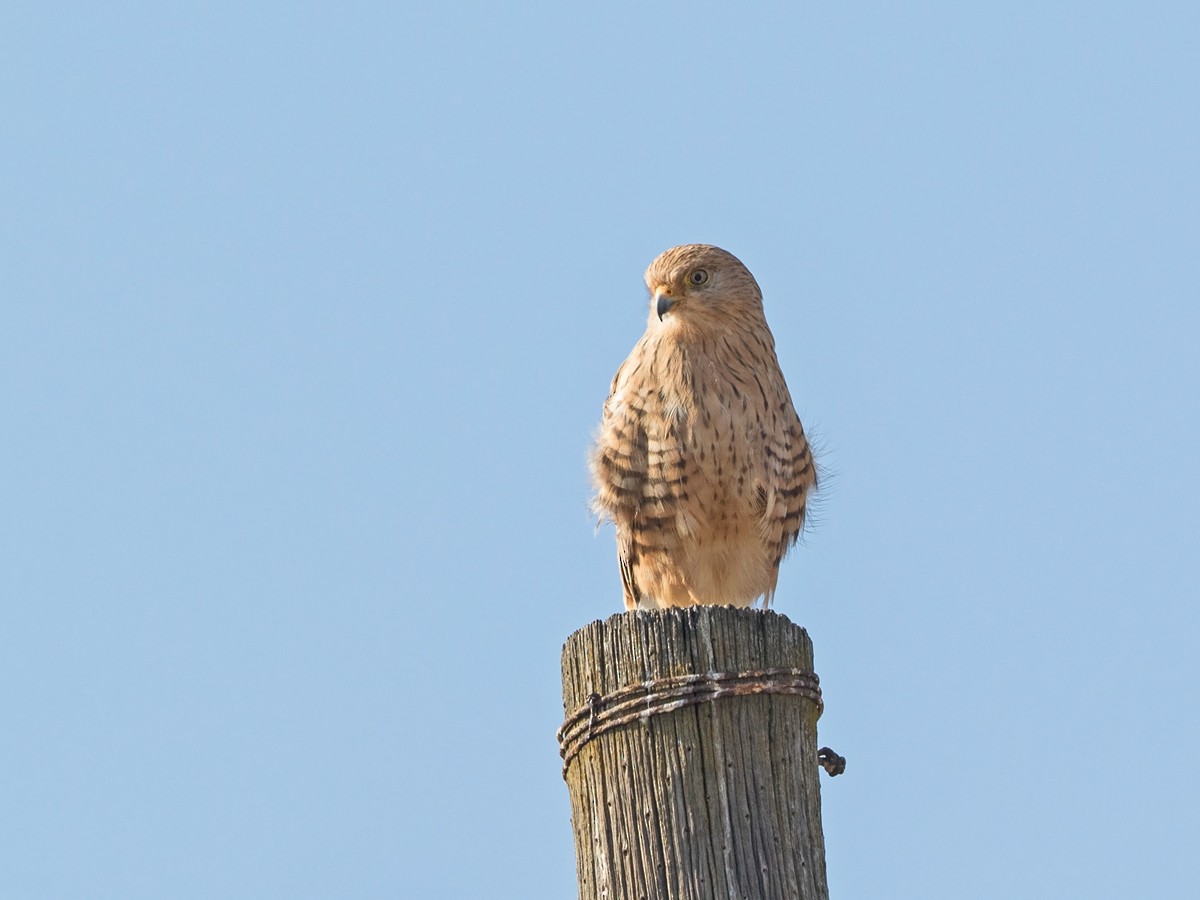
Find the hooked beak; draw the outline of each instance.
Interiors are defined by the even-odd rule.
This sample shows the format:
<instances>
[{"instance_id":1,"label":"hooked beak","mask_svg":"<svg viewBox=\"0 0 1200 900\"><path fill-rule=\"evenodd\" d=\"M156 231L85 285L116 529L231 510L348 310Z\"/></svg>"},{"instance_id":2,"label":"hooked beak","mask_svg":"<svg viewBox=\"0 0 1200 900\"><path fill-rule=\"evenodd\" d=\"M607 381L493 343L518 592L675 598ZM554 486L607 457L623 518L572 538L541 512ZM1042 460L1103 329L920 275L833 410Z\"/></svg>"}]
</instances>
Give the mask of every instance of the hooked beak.
<instances>
[{"instance_id":1,"label":"hooked beak","mask_svg":"<svg viewBox=\"0 0 1200 900\"><path fill-rule=\"evenodd\" d=\"M677 301L675 298L664 292L660 291L656 294L656 311L660 322L668 311L673 308Z\"/></svg>"}]
</instances>

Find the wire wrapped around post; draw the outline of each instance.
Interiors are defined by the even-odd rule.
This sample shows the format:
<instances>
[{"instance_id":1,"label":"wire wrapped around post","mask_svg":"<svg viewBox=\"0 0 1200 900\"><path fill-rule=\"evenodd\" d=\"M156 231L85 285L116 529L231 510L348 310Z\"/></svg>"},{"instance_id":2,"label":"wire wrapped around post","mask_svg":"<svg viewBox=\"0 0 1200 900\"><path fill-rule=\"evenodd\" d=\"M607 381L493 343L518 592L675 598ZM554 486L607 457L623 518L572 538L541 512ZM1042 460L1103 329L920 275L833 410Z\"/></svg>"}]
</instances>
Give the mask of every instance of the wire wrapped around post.
<instances>
[{"instance_id":1,"label":"wire wrapped around post","mask_svg":"<svg viewBox=\"0 0 1200 900\"><path fill-rule=\"evenodd\" d=\"M756 671L697 674L639 682L603 696L593 693L583 705L567 718L558 733L564 776L573 758L588 741L617 727L689 706L729 697L762 694L788 694L808 697L823 709L818 677L812 672L794 668L774 668Z\"/></svg>"}]
</instances>

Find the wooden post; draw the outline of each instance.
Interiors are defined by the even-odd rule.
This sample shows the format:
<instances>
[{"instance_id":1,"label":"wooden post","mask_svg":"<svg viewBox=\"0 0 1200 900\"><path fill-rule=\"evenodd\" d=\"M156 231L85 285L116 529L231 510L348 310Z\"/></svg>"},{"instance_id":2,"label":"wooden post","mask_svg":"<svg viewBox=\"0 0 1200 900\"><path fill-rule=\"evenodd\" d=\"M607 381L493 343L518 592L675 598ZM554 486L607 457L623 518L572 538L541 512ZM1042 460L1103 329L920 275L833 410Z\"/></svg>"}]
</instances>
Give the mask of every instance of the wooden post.
<instances>
[{"instance_id":1,"label":"wooden post","mask_svg":"<svg viewBox=\"0 0 1200 900\"><path fill-rule=\"evenodd\" d=\"M804 629L771 611L702 606L662 611L624 613L584 627L567 638L562 657L565 722L560 735L571 802L580 900L828 900L815 726L821 707L812 664L812 645Z\"/></svg>"}]
</instances>

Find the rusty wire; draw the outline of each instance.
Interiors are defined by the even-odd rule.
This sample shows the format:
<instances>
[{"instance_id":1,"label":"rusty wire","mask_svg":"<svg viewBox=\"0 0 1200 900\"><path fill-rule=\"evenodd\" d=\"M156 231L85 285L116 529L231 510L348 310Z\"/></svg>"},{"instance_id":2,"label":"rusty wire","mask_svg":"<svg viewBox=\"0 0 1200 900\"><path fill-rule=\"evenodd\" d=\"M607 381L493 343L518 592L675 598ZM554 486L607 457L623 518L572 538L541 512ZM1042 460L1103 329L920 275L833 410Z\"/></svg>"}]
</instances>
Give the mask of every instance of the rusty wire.
<instances>
[{"instance_id":1,"label":"rusty wire","mask_svg":"<svg viewBox=\"0 0 1200 900\"><path fill-rule=\"evenodd\" d=\"M641 682L623 687L607 695L591 694L587 702L566 718L558 733L564 776L571 761L590 740L606 732L638 720L727 697L763 694L799 695L808 698L817 705L818 717L823 707L818 679L815 673L798 668L773 668L764 670L694 674Z\"/></svg>"}]
</instances>

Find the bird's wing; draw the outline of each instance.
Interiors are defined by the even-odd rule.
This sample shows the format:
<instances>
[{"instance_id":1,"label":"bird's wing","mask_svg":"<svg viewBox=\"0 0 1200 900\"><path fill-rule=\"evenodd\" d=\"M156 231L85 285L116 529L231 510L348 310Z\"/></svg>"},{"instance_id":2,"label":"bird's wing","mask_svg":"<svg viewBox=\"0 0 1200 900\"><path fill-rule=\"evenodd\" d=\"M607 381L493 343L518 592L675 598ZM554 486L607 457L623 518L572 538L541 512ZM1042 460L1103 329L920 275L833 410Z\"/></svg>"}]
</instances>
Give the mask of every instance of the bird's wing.
<instances>
[{"instance_id":1,"label":"bird's wing","mask_svg":"<svg viewBox=\"0 0 1200 900\"><path fill-rule=\"evenodd\" d=\"M757 490L764 536L772 554L770 584L765 600L768 605L774 593L781 561L798 540L805 523L808 495L816 488L817 474L810 446L786 389L781 379L775 405L772 427L768 429L764 441L764 479Z\"/></svg>"},{"instance_id":2,"label":"bird's wing","mask_svg":"<svg viewBox=\"0 0 1200 900\"><path fill-rule=\"evenodd\" d=\"M637 372L639 354L636 347L634 352L616 372L605 406L591 462L592 478L596 492L592 507L601 518L613 521L616 527L619 563L626 609L636 608L641 598L635 576L638 560L637 521L641 508L649 470L648 445L644 408L637 400L636 391L627 382L630 371Z\"/></svg>"}]
</instances>

